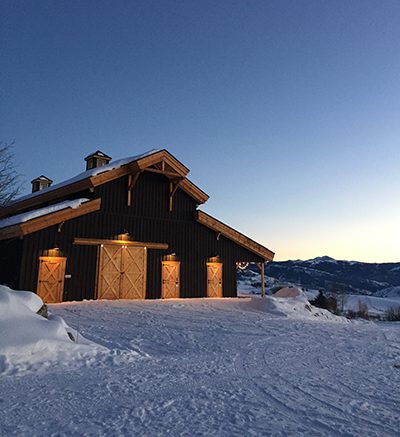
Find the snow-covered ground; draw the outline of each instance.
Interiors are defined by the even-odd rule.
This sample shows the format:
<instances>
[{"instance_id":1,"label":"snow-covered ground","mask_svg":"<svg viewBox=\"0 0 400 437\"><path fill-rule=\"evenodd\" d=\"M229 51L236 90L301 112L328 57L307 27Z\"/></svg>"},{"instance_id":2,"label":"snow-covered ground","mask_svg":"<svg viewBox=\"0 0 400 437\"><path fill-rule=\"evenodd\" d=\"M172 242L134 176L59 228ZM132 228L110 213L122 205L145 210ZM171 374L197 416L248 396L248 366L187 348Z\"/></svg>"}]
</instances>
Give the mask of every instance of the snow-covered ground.
<instances>
[{"instance_id":1,"label":"snow-covered ground","mask_svg":"<svg viewBox=\"0 0 400 437\"><path fill-rule=\"evenodd\" d=\"M46 436L51 435L182 435L186 436L321 435L398 436L400 425L400 362L400 323L350 322L315 310L309 311L305 298L279 299L263 302L259 297L238 299L204 299L153 301L98 301L52 305L50 309L87 338L107 348L109 352L75 361L73 366L63 362L47 367L46 371L20 372L10 376L5 371L0 376L0 435Z\"/></svg>"}]
</instances>

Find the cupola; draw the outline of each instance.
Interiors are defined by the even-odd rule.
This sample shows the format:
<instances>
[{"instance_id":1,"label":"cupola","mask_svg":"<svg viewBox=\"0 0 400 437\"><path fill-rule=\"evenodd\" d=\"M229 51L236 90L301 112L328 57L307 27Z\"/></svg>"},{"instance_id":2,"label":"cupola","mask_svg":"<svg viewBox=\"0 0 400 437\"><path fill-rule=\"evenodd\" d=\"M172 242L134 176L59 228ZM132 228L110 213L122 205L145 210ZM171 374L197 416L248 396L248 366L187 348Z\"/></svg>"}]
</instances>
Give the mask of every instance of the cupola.
<instances>
[{"instance_id":1,"label":"cupola","mask_svg":"<svg viewBox=\"0 0 400 437\"><path fill-rule=\"evenodd\" d=\"M51 185L53 181L45 176L43 175L42 175L31 181L32 187L32 193L43 190Z\"/></svg>"},{"instance_id":2,"label":"cupola","mask_svg":"<svg viewBox=\"0 0 400 437\"><path fill-rule=\"evenodd\" d=\"M86 170L88 170L106 165L110 162L112 158L104 153L98 150L97 151L85 157L86 165Z\"/></svg>"}]
</instances>

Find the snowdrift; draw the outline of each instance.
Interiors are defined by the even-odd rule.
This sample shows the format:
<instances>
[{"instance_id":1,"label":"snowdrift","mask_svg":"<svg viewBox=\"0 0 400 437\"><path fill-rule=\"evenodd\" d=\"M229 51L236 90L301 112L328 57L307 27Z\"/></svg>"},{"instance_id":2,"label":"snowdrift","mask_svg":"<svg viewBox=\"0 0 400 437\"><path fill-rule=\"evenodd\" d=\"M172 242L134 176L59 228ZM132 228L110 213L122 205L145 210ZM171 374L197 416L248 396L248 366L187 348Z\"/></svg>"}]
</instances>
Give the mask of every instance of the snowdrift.
<instances>
[{"instance_id":1,"label":"snowdrift","mask_svg":"<svg viewBox=\"0 0 400 437\"><path fill-rule=\"evenodd\" d=\"M265 312L275 316L293 319L309 320L316 321L327 321L341 323L350 323L350 321L344 317L337 316L326 310L311 305L305 295L302 292L299 296L291 297L283 297L267 296L263 299L260 297L255 297L243 298L246 299L250 299L249 304L253 310L256 310Z\"/></svg>"},{"instance_id":2,"label":"snowdrift","mask_svg":"<svg viewBox=\"0 0 400 437\"><path fill-rule=\"evenodd\" d=\"M67 325L61 317L49 315L47 319L35 313L44 305L39 296L31 292L25 291L15 291L5 286L0 286L0 374L14 374L29 371L36 371L48 367L56 362L67 365L79 360L85 359L107 349L87 340Z\"/></svg>"}]
</instances>

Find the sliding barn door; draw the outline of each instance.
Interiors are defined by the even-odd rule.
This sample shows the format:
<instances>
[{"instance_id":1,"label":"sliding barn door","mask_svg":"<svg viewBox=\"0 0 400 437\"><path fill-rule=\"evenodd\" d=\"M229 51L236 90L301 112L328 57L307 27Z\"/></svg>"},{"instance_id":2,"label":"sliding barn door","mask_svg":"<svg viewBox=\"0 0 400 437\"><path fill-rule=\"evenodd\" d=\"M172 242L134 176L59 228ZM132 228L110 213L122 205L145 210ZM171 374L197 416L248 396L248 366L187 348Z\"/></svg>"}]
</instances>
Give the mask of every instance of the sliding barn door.
<instances>
[{"instance_id":1,"label":"sliding barn door","mask_svg":"<svg viewBox=\"0 0 400 437\"><path fill-rule=\"evenodd\" d=\"M98 290L97 299L119 299L120 297L122 263L122 254L123 250L122 246L112 245L101 245L100 250L98 284Z\"/></svg>"},{"instance_id":2,"label":"sliding barn door","mask_svg":"<svg viewBox=\"0 0 400 437\"><path fill-rule=\"evenodd\" d=\"M63 298L64 284L65 272L66 258L62 257L39 257L39 268L37 289L37 293L45 303L55 303L62 302Z\"/></svg>"},{"instance_id":3,"label":"sliding barn door","mask_svg":"<svg viewBox=\"0 0 400 437\"><path fill-rule=\"evenodd\" d=\"M122 273L120 295L120 299L145 299L146 295L146 250L142 247L131 247L127 246L123 251L122 262Z\"/></svg>"},{"instance_id":4,"label":"sliding barn door","mask_svg":"<svg viewBox=\"0 0 400 437\"><path fill-rule=\"evenodd\" d=\"M161 298L180 298L180 261L162 261L162 281Z\"/></svg>"},{"instance_id":5,"label":"sliding barn door","mask_svg":"<svg viewBox=\"0 0 400 437\"><path fill-rule=\"evenodd\" d=\"M207 265L207 297L223 297L222 282L222 271L223 265L222 263L208 262Z\"/></svg>"},{"instance_id":6,"label":"sliding barn door","mask_svg":"<svg viewBox=\"0 0 400 437\"><path fill-rule=\"evenodd\" d=\"M144 299L146 292L146 249L143 247L135 247L116 245L101 245L100 252L98 274L98 299Z\"/></svg>"}]
</instances>

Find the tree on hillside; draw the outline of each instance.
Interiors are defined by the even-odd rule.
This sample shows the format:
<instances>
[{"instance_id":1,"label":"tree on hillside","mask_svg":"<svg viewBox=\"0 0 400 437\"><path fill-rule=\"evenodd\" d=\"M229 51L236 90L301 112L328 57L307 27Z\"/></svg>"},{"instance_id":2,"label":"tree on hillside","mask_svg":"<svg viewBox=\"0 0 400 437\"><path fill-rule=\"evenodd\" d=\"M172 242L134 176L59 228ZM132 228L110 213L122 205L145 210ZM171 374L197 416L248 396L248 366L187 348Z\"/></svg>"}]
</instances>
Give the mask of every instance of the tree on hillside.
<instances>
[{"instance_id":1,"label":"tree on hillside","mask_svg":"<svg viewBox=\"0 0 400 437\"><path fill-rule=\"evenodd\" d=\"M0 140L0 207L4 207L20 193L21 187L20 176L15 169L14 160L13 148L14 144L13 142L9 143L1 142Z\"/></svg>"}]
</instances>

